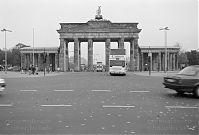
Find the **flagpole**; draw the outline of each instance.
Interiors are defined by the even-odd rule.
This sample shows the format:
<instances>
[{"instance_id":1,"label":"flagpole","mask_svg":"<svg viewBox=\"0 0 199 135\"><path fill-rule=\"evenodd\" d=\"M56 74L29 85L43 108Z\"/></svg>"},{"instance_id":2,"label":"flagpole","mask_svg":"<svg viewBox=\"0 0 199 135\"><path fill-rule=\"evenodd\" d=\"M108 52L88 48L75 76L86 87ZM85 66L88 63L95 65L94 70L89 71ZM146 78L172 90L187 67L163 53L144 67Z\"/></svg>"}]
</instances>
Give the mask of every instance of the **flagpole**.
<instances>
[{"instance_id":1,"label":"flagpole","mask_svg":"<svg viewBox=\"0 0 199 135\"><path fill-rule=\"evenodd\" d=\"M33 66L35 66L34 63L34 27L33 30Z\"/></svg>"}]
</instances>

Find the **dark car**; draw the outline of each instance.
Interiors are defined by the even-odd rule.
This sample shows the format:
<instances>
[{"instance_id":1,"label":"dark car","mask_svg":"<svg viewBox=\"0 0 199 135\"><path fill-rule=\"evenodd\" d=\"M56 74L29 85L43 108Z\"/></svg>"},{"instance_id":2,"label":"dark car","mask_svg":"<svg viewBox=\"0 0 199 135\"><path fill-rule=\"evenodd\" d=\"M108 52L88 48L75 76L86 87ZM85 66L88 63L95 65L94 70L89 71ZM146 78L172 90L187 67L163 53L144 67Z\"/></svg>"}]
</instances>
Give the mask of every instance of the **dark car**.
<instances>
[{"instance_id":1,"label":"dark car","mask_svg":"<svg viewBox=\"0 0 199 135\"><path fill-rule=\"evenodd\" d=\"M5 80L1 78L0 79L0 92L1 92L5 89L6 85Z\"/></svg>"},{"instance_id":2,"label":"dark car","mask_svg":"<svg viewBox=\"0 0 199 135\"><path fill-rule=\"evenodd\" d=\"M185 92L192 93L198 98L199 98L199 65L192 65L194 66L189 66L183 69L177 74L173 76L169 76L165 77L164 78L163 86L164 84L165 88L168 88L174 90L178 93L180 94L184 94Z\"/></svg>"},{"instance_id":3,"label":"dark car","mask_svg":"<svg viewBox=\"0 0 199 135\"><path fill-rule=\"evenodd\" d=\"M0 66L0 71L3 71L4 69L4 68L1 64Z\"/></svg>"}]
</instances>

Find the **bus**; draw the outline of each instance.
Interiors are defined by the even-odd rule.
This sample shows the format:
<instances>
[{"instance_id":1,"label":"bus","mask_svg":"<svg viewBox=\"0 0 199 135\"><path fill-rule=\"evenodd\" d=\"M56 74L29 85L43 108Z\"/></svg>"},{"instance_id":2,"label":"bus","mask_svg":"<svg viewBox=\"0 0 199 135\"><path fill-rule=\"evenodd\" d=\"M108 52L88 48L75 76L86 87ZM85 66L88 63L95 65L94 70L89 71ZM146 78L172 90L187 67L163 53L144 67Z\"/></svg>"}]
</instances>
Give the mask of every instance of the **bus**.
<instances>
[{"instance_id":1,"label":"bus","mask_svg":"<svg viewBox=\"0 0 199 135\"><path fill-rule=\"evenodd\" d=\"M110 65L109 70L110 75L126 75L126 50L124 49L111 49L110 53L109 60Z\"/></svg>"}]
</instances>

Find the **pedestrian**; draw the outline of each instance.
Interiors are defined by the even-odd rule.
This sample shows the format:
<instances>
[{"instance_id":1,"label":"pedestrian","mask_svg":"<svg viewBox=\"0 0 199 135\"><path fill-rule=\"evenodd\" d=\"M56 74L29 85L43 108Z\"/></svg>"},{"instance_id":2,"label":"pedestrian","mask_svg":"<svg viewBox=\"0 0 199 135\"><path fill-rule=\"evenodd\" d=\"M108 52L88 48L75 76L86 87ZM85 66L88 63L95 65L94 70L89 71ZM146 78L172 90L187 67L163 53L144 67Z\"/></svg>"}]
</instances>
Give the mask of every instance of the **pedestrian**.
<instances>
[{"instance_id":1,"label":"pedestrian","mask_svg":"<svg viewBox=\"0 0 199 135\"><path fill-rule=\"evenodd\" d=\"M36 66L35 69L35 74L38 75L38 66Z\"/></svg>"},{"instance_id":2,"label":"pedestrian","mask_svg":"<svg viewBox=\"0 0 199 135\"><path fill-rule=\"evenodd\" d=\"M21 74L25 73L24 72L24 70L22 66L21 68Z\"/></svg>"},{"instance_id":3,"label":"pedestrian","mask_svg":"<svg viewBox=\"0 0 199 135\"><path fill-rule=\"evenodd\" d=\"M28 71L29 71L29 75L31 75L32 71L31 66L29 66Z\"/></svg>"}]
</instances>

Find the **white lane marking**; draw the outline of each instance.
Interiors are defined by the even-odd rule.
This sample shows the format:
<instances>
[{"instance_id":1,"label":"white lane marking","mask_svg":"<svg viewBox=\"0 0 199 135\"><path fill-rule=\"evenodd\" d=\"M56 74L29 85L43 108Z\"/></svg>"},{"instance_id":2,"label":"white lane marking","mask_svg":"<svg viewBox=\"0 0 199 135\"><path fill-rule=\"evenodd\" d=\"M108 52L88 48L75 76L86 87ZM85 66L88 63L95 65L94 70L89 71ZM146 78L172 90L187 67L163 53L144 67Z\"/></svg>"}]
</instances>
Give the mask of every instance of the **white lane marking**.
<instances>
[{"instance_id":1,"label":"white lane marking","mask_svg":"<svg viewBox=\"0 0 199 135\"><path fill-rule=\"evenodd\" d=\"M93 92L111 92L111 90L90 90Z\"/></svg>"},{"instance_id":2,"label":"white lane marking","mask_svg":"<svg viewBox=\"0 0 199 135\"><path fill-rule=\"evenodd\" d=\"M11 104L0 104L0 107L10 107L14 105Z\"/></svg>"},{"instance_id":3,"label":"white lane marking","mask_svg":"<svg viewBox=\"0 0 199 135\"><path fill-rule=\"evenodd\" d=\"M60 92L73 92L75 90L55 90L53 91Z\"/></svg>"},{"instance_id":4,"label":"white lane marking","mask_svg":"<svg viewBox=\"0 0 199 135\"><path fill-rule=\"evenodd\" d=\"M150 91L128 91L131 93L136 92L134 93L138 92L142 93L143 92L143 93L147 92L151 92Z\"/></svg>"},{"instance_id":5,"label":"white lane marking","mask_svg":"<svg viewBox=\"0 0 199 135\"><path fill-rule=\"evenodd\" d=\"M35 92L39 90L37 90L19 90L22 92Z\"/></svg>"},{"instance_id":6,"label":"white lane marking","mask_svg":"<svg viewBox=\"0 0 199 135\"><path fill-rule=\"evenodd\" d=\"M113 105L103 105L104 108L134 108L136 106L125 106Z\"/></svg>"},{"instance_id":7,"label":"white lane marking","mask_svg":"<svg viewBox=\"0 0 199 135\"><path fill-rule=\"evenodd\" d=\"M199 107L195 106L164 106L167 108L173 108L186 109L199 109Z\"/></svg>"},{"instance_id":8,"label":"white lane marking","mask_svg":"<svg viewBox=\"0 0 199 135\"><path fill-rule=\"evenodd\" d=\"M55 104L53 105L49 105L45 104L47 105L43 104L45 105L41 105L39 106L46 107L69 107L73 105L58 104L56 106Z\"/></svg>"}]
</instances>

